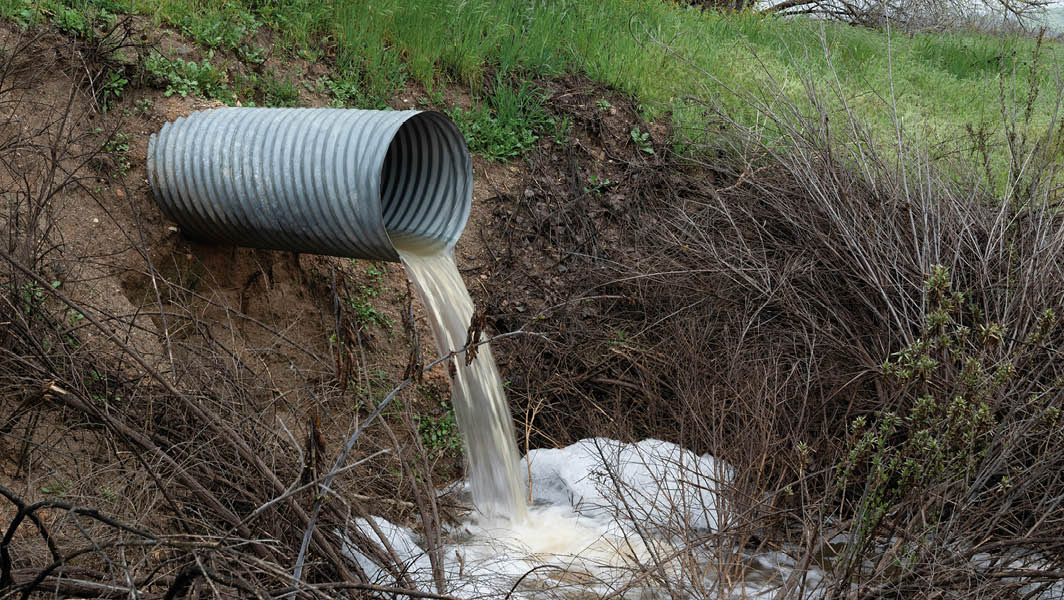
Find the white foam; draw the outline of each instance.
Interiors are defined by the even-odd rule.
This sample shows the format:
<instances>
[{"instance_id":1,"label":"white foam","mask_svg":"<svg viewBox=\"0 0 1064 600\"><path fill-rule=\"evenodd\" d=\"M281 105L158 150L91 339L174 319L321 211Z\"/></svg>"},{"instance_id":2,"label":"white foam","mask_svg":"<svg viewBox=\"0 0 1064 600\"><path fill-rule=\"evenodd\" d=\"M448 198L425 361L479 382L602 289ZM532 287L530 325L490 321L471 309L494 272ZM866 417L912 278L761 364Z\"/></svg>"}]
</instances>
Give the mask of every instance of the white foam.
<instances>
[{"instance_id":1,"label":"white foam","mask_svg":"<svg viewBox=\"0 0 1064 600\"><path fill-rule=\"evenodd\" d=\"M474 511L469 519L447 533L450 540L441 553L447 582L445 592L460 598L505 596L520 582L512 597L566 597L572 595L619 593L619 597L645 598L661 576L680 583L686 578L713 578L708 568L690 563L692 552L681 550L660 534L667 527L707 530L721 522L721 504L715 491L734 475L731 467L707 455L701 457L668 442L649 439L634 445L595 437L565 448L534 450L520 463L524 474L531 474L533 503L526 520L489 519ZM420 589L435 591L430 563L412 530L375 518L410 580ZM395 581L394 575L349 544L347 552L375 582ZM368 522L358 518L353 524L368 539L377 539ZM654 577L646 577L648 564L655 567ZM751 595L753 587L739 587L740 591Z\"/></svg>"},{"instance_id":2,"label":"white foam","mask_svg":"<svg viewBox=\"0 0 1064 600\"><path fill-rule=\"evenodd\" d=\"M734 468L708 454L699 456L670 442L648 439L633 445L603 438L590 438L561 449L534 449L522 460L520 467L527 483L530 474L533 500L561 506L571 506L574 511L584 515L618 517L622 520L652 525L656 529L718 529L723 511L718 492L721 484L734 479Z\"/></svg>"}]
</instances>

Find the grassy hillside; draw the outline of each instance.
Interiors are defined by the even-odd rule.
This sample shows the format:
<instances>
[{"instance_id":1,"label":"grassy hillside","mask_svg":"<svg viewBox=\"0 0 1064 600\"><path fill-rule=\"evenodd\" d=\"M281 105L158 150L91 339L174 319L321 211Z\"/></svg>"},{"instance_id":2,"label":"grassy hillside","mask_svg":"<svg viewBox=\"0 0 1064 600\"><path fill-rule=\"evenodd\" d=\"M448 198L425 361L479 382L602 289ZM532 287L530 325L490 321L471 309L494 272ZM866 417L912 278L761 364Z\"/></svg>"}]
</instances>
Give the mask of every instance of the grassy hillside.
<instances>
[{"instance_id":1,"label":"grassy hillside","mask_svg":"<svg viewBox=\"0 0 1064 600\"><path fill-rule=\"evenodd\" d=\"M906 36L813 22L703 12L657 0L342 1L282 0L0 0L0 184L0 232L0 529L0 595L351 598L349 591L428 598L382 532L347 544L331 534L370 514L412 527L439 550L466 504L439 491L462 477L462 443L448 399L446 368L417 375L435 351L404 272L398 265L196 242L159 211L147 180L148 139L167 122L220 103L445 109L463 128L474 152L475 198L455 259L490 331L522 448L561 447L582 438L661 439L726 460L738 477L723 490L728 526L710 533L680 520L647 524L696 558L678 576L652 577L673 598L732 597L766 549L798 566L774 597L809 598L805 566L824 571L824 595L913 598L970 597L1059 597L1064 584L1064 492L1064 242L1060 43L962 33ZM344 553L354 548L393 573L372 583ZM340 478L322 484L341 449L356 442ZM551 574L565 598L586 573ZM640 579L672 568L656 559L631 574ZM708 585L702 565L728 575Z\"/></svg>"},{"instance_id":2,"label":"grassy hillside","mask_svg":"<svg viewBox=\"0 0 1064 600\"><path fill-rule=\"evenodd\" d=\"M89 22L104 23L115 13L134 12L196 40L208 54L191 68L179 56L165 53L157 58L178 60L177 78L208 77L207 68L225 73L233 60L255 65L273 54L327 66L329 74L313 82L343 106L380 107L412 81L433 92L451 83L468 84L483 105L456 117L467 129L483 134L500 126L511 139L503 148L481 144L476 149L500 159L522 150L521 129L545 133L563 126L542 118L535 87L521 82L577 72L634 96L649 119L671 117L675 140L682 148L707 139L707 102L722 104L725 112L745 125L761 127L764 115L734 94L748 92L770 99L781 90L806 107L804 86L811 82L829 89L830 112L848 108L883 141L893 137L895 114L909 124L919 123L920 136L939 156L972 149L978 137L999 145L1001 114L1059 75L1050 65L1064 64L1064 45L1046 42L1038 51L1034 39L965 33L898 35L840 25L775 18L752 13L724 15L658 0L563 1L533 4L519 0L363 1L261 0L1 0L0 15L25 23L50 20L68 31L86 31ZM221 75L198 91L230 102L250 100L252 87ZM294 81L283 78L258 85L272 90L259 100L269 104L292 103ZM1034 135L1044 135L1056 98L1043 94L1034 99ZM991 151L996 169L1006 162L999 146ZM148 67L165 73L158 61Z\"/></svg>"}]
</instances>

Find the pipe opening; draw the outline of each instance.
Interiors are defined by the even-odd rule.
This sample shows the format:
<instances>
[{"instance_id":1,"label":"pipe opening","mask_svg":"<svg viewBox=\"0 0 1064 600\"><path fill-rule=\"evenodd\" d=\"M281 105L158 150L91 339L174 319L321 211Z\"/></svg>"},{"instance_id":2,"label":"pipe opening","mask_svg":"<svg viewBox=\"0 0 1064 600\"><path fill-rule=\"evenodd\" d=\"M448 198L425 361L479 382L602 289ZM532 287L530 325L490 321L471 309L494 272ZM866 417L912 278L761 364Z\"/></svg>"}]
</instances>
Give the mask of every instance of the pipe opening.
<instances>
[{"instance_id":1,"label":"pipe opening","mask_svg":"<svg viewBox=\"0 0 1064 600\"><path fill-rule=\"evenodd\" d=\"M382 165L380 177L380 199L383 222L392 244L397 248L425 253L453 247L464 229L469 213L472 194L471 160L462 134L446 116L436 112L422 112L406 120L392 139Z\"/></svg>"}]
</instances>

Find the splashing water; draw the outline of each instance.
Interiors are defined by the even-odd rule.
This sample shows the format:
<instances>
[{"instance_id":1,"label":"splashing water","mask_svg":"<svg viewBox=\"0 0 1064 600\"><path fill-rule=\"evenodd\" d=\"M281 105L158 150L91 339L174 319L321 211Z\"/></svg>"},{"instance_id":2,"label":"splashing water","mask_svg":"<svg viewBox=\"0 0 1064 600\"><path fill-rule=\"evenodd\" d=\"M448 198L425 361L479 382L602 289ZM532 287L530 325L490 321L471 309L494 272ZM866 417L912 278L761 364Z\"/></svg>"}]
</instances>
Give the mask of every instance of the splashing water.
<instances>
[{"instance_id":1,"label":"splashing water","mask_svg":"<svg viewBox=\"0 0 1064 600\"><path fill-rule=\"evenodd\" d=\"M698 457L664 441L648 440L632 446L609 440L586 440L565 450L533 450L523 461L519 460L510 412L490 347L483 343L467 366L466 351L446 360L452 380L452 401L464 440L468 467L468 489L477 512L456 529L452 529L442 554L448 591L460 597L489 596L522 589L518 597L541 597L549 589L552 597L580 597L589 592L619 592L622 597L655 597L660 590L646 582L635 584L647 563L656 564L658 574L679 578L683 568L673 557L681 555L667 541L647 532L647 527L680 519L685 526L704 530L716 528L715 474L730 479L730 467L715 464L711 457ZM475 308L451 252L427 251L414 244L392 237L425 309L441 356L465 349ZM386 530L392 546L419 587L433 588L433 579L427 557L411 533L378 518L378 529ZM387 574L352 546L348 551L368 573L377 573L387 582ZM525 492L533 494L538 503L529 509ZM356 520L355 526L370 536L368 524ZM617 513L618 500L627 506L622 519ZM605 472L614 475L609 481L599 481Z\"/></svg>"},{"instance_id":2,"label":"splashing water","mask_svg":"<svg viewBox=\"0 0 1064 600\"><path fill-rule=\"evenodd\" d=\"M469 478L475 506L489 520L508 520L514 524L526 521L527 513L523 482L518 469L518 457L511 417L500 377L488 343L479 346L474 359L467 365L465 352L449 360L449 370L452 374L452 399L459 427L464 437L469 468ZM459 273L452 251L428 253L406 247L397 250L426 309L441 356L465 347L474 309L472 300Z\"/></svg>"}]
</instances>

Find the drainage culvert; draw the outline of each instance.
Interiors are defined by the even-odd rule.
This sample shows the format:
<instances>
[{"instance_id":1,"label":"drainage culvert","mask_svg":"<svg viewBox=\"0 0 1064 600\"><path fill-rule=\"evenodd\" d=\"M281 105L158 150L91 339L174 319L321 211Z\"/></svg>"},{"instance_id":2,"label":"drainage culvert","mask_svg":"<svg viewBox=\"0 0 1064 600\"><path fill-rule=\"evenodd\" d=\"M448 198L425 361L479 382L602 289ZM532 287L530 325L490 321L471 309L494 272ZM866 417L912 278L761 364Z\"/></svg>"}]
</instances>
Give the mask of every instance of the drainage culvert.
<instances>
[{"instance_id":1,"label":"drainage culvert","mask_svg":"<svg viewBox=\"0 0 1064 600\"><path fill-rule=\"evenodd\" d=\"M149 140L147 171L154 197L165 214L180 225L183 233L198 240L259 248L397 261L396 245L434 251L452 248L468 220L472 194L471 160L463 136L450 119L438 112L321 109L222 108L194 113L167 124Z\"/></svg>"}]
</instances>

